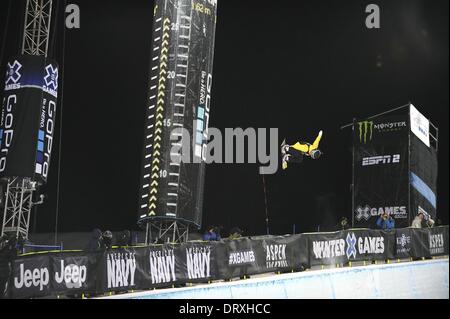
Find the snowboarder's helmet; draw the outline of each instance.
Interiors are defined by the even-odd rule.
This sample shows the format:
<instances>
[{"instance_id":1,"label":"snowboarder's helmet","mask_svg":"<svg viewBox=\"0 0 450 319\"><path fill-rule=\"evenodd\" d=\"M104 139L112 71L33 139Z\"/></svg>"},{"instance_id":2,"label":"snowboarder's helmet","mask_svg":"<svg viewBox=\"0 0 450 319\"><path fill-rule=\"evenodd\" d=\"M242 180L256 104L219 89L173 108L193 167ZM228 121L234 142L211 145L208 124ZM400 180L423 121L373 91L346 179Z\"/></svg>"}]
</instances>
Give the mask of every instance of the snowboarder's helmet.
<instances>
[{"instance_id":1,"label":"snowboarder's helmet","mask_svg":"<svg viewBox=\"0 0 450 319\"><path fill-rule=\"evenodd\" d=\"M311 151L311 154L310 155L312 159L318 159L322 154L320 150L318 149Z\"/></svg>"}]
</instances>

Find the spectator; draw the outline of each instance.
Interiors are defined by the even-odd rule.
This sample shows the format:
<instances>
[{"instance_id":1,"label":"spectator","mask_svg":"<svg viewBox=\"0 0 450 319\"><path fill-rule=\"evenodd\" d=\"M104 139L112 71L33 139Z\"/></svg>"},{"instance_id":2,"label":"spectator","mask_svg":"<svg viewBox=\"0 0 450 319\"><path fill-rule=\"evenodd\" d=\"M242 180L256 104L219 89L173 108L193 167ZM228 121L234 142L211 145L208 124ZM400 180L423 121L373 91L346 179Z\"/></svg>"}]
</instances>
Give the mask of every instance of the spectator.
<instances>
[{"instance_id":1,"label":"spectator","mask_svg":"<svg viewBox=\"0 0 450 319\"><path fill-rule=\"evenodd\" d=\"M203 236L203 240L206 241L219 241L221 240L220 233L217 227L213 226L210 226L206 229L208 229Z\"/></svg>"},{"instance_id":2,"label":"spectator","mask_svg":"<svg viewBox=\"0 0 450 319\"><path fill-rule=\"evenodd\" d=\"M228 238L229 239L231 240L236 239L242 237L243 232L240 228L236 227L235 227L231 229L230 234Z\"/></svg>"},{"instance_id":3,"label":"spectator","mask_svg":"<svg viewBox=\"0 0 450 319\"><path fill-rule=\"evenodd\" d=\"M103 240L103 247L101 248L110 249L111 249L113 244L113 235L111 231L108 230L104 232L102 236Z\"/></svg>"},{"instance_id":4,"label":"spectator","mask_svg":"<svg viewBox=\"0 0 450 319\"><path fill-rule=\"evenodd\" d=\"M130 246L131 244L131 232L128 230L124 230L118 234L117 243L118 246L123 247Z\"/></svg>"},{"instance_id":5,"label":"spectator","mask_svg":"<svg viewBox=\"0 0 450 319\"><path fill-rule=\"evenodd\" d=\"M422 228L422 224L424 217L423 213L421 212L419 212L416 216L412 223L411 227L416 228Z\"/></svg>"},{"instance_id":6,"label":"spectator","mask_svg":"<svg viewBox=\"0 0 450 319\"><path fill-rule=\"evenodd\" d=\"M94 229L92 233L92 236L86 248L86 251L93 252L101 249L103 245L102 232L100 229Z\"/></svg>"},{"instance_id":7,"label":"spectator","mask_svg":"<svg viewBox=\"0 0 450 319\"><path fill-rule=\"evenodd\" d=\"M349 228L349 226L348 221L346 217L344 217L340 220L339 227L341 230L345 230Z\"/></svg>"},{"instance_id":8,"label":"spectator","mask_svg":"<svg viewBox=\"0 0 450 319\"><path fill-rule=\"evenodd\" d=\"M430 217L432 216L428 216L428 218L425 218L426 222L426 225L430 228L434 227L435 223L435 221Z\"/></svg>"},{"instance_id":9,"label":"spectator","mask_svg":"<svg viewBox=\"0 0 450 319\"><path fill-rule=\"evenodd\" d=\"M384 230L390 230L395 228L395 221L390 215L385 212L377 219L376 225L380 228Z\"/></svg>"}]
</instances>

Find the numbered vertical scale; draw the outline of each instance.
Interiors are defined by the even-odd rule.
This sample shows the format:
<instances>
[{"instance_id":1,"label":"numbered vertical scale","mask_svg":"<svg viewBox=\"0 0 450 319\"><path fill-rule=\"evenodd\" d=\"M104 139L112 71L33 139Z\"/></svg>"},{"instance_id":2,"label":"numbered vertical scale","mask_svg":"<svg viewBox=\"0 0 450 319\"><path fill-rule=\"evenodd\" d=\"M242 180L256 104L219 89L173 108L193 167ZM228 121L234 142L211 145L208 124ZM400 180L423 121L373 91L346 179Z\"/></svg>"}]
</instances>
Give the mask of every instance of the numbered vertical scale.
<instances>
[{"instance_id":1,"label":"numbered vertical scale","mask_svg":"<svg viewBox=\"0 0 450 319\"><path fill-rule=\"evenodd\" d=\"M206 146L206 141L209 116L217 1L213 0L157 0L154 7L152 50L143 157L141 192L139 202L139 224L147 228L147 242L163 237L172 242L186 240L189 227L199 228L201 223L205 166L203 152ZM187 144L191 151L189 163L181 161L181 149ZM189 133L189 136L183 135L183 130Z\"/></svg>"}]
</instances>

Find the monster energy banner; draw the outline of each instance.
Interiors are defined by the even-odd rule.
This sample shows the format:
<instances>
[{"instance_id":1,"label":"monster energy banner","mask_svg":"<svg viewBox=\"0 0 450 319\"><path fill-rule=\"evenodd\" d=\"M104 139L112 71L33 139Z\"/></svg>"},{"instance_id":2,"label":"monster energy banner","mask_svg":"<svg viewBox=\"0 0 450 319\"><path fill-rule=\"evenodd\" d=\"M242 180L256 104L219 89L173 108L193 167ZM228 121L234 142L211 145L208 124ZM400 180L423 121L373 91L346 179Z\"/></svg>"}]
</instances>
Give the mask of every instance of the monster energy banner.
<instances>
[{"instance_id":1,"label":"monster energy banner","mask_svg":"<svg viewBox=\"0 0 450 319\"><path fill-rule=\"evenodd\" d=\"M353 126L354 138L354 148L353 163L354 181L353 206L355 210L353 221L355 227L375 228L378 217L384 213L392 216L395 221L395 227L407 227L409 223L408 185L409 181L408 170L409 161L408 146L408 116L386 116L371 120L355 121Z\"/></svg>"},{"instance_id":2,"label":"monster energy banner","mask_svg":"<svg viewBox=\"0 0 450 319\"><path fill-rule=\"evenodd\" d=\"M56 107L58 84L58 68L55 63L41 56L32 56L22 55L8 62L5 82L3 103L0 124L0 177L10 177L14 176L31 177L40 182L46 182L48 176L55 123Z\"/></svg>"},{"instance_id":3,"label":"monster energy banner","mask_svg":"<svg viewBox=\"0 0 450 319\"><path fill-rule=\"evenodd\" d=\"M145 127L141 190L139 201L139 221L144 223L149 219L177 219L199 227L201 223L206 151L212 91L212 74L217 4L217 0L156 0L154 8L151 65L149 80L149 93Z\"/></svg>"},{"instance_id":4,"label":"monster energy banner","mask_svg":"<svg viewBox=\"0 0 450 319\"><path fill-rule=\"evenodd\" d=\"M206 283L213 280L223 280L258 274L282 271L300 271L318 265L330 265L343 264L353 261L367 261L414 257L415 258L448 255L448 226L434 228L416 229L410 228L387 231L354 229L329 233L314 233L289 236L264 236L216 242L192 242L173 245L169 244L144 247L134 247L110 249L93 252L70 252L30 254L14 258L0 257L0 298L26 298L62 295L74 296L82 293L97 294L108 292L119 292L178 286L193 282Z\"/></svg>"}]
</instances>

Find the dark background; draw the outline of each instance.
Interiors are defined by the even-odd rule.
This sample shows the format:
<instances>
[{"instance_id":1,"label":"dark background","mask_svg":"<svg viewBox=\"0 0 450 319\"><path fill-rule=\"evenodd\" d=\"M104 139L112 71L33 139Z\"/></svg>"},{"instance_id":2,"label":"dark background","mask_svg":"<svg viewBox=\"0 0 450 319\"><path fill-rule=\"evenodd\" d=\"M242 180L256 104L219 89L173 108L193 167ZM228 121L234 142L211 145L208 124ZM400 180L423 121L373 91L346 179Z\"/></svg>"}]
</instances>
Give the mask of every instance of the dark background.
<instances>
[{"instance_id":1,"label":"dark background","mask_svg":"<svg viewBox=\"0 0 450 319\"><path fill-rule=\"evenodd\" d=\"M363 1L265 1L219 0L215 51L213 92L210 125L223 131L227 127L279 127L280 142L286 136L289 143L298 140L312 141L320 129L325 130L320 148L326 153L319 161L309 161L265 177L271 234L291 233L295 223L297 232L331 229L343 215L351 219L351 129L341 131L339 127L355 118L366 117L411 102L440 129L438 200L438 215L444 224L448 224L448 182L449 32L447 0ZM33 231L51 232L55 231L58 167L60 172L58 232L89 231L95 227L114 230L136 229L140 167L151 40L153 0L74 0L65 2L79 4L81 11L81 29L62 30L64 0L53 1L60 6L59 29L54 35L49 54L64 66L64 91L60 91L59 126L63 122L61 157L58 135L55 142L45 204L38 208ZM206 176L203 223L223 225L225 234L232 226L239 226L249 234L266 233L263 183L256 164L212 164L207 167ZM5 0L0 2L1 71L8 58L18 53L21 43L21 30L25 0ZM367 29L365 7L372 2L381 7L381 29Z\"/></svg>"}]
</instances>

